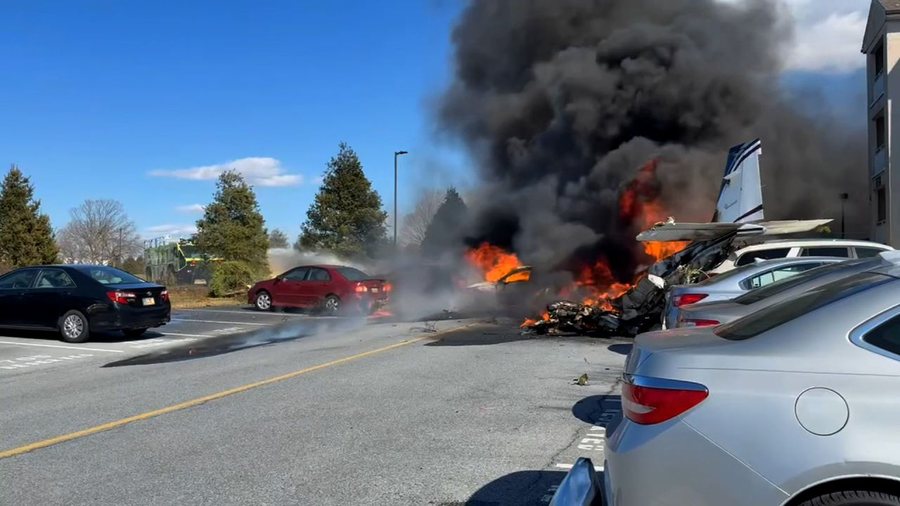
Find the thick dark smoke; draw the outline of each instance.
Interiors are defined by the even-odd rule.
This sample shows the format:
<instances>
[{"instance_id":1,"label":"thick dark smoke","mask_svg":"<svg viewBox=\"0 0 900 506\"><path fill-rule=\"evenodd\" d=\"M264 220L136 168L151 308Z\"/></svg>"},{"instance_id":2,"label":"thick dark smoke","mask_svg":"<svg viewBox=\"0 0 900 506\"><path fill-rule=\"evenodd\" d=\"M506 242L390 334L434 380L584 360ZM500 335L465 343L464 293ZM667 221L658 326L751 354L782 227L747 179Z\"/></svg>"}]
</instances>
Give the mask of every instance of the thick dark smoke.
<instances>
[{"instance_id":1,"label":"thick dark smoke","mask_svg":"<svg viewBox=\"0 0 900 506\"><path fill-rule=\"evenodd\" d=\"M629 277L637 261L635 237L639 223L624 224L617 213L620 193L647 161L659 159L657 174L665 207L679 222L710 219L729 146L762 137L764 194L768 219L839 217L839 193L848 192L858 200L847 203L848 229L863 237L866 184L865 144L862 135L830 122L826 114L793 103L779 89L782 56L792 30L779 3L761 0L734 5L708 0L487 0L471 2L454 32L456 78L440 102L440 128L462 138L474 154L486 184L471 236L514 248L525 260L538 266L557 267L569 261L605 255L622 278Z\"/></svg>"}]
</instances>

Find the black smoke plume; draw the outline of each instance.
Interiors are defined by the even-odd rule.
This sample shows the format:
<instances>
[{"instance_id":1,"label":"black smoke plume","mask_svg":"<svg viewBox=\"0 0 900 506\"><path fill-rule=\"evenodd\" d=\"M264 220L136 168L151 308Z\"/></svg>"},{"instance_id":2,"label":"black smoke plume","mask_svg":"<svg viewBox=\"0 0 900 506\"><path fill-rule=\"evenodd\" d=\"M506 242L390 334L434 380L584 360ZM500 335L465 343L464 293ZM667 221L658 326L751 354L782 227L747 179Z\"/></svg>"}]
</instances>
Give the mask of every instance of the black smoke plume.
<instances>
[{"instance_id":1,"label":"black smoke plume","mask_svg":"<svg viewBox=\"0 0 900 506\"><path fill-rule=\"evenodd\" d=\"M764 195L768 219L839 217L842 191L852 195L847 207L848 231L865 236L866 170L864 136L832 121L822 109L787 97L779 87L783 56L793 30L780 3L762 0L734 4L708 0L488 0L470 2L452 36L455 47L455 79L440 101L439 123L442 130L462 138L477 160L484 184L470 235L473 242L484 240L515 249L526 262L551 269L604 255L621 279L630 279L641 257L634 236L640 224L623 222L617 209L621 192L649 160L659 160L656 172L662 204L678 221L710 220L729 146L761 137Z\"/></svg>"}]
</instances>

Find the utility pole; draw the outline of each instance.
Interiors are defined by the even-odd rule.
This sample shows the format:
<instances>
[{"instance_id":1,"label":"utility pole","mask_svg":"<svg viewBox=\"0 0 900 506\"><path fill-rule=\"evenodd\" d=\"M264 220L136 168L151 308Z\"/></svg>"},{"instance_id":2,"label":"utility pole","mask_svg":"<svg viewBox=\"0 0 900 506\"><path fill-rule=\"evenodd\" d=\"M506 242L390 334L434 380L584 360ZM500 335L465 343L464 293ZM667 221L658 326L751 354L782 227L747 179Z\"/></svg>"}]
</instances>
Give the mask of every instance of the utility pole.
<instances>
[{"instance_id":1,"label":"utility pole","mask_svg":"<svg viewBox=\"0 0 900 506\"><path fill-rule=\"evenodd\" d=\"M398 182L398 157L407 154L407 151L394 151L394 180L393 225L393 241L394 249L396 250L398 242L397 216L398 208L397 204Z\"/></svg>"}]
</instances>

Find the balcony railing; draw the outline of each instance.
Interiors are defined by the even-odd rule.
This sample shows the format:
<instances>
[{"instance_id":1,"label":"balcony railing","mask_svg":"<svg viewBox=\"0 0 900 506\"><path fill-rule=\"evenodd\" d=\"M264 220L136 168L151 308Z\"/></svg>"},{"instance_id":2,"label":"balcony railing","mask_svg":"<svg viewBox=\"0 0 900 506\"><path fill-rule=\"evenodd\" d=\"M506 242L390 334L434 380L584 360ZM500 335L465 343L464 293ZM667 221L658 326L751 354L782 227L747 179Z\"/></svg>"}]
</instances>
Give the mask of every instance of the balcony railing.
<instances>
[{"instance_id":1,"label":"balcony railing","mask_svg":"<svg viewBox=\"0 0 900 506\"><path fill-rule=\"evenodd\" d=\"M883 96L885 91L885 79L884 72L881 72L877 75L876 75L872 83L872 97L871 101L870 106L874 104L877 100Z\"/></svg>"},{"instance_id":2,"label":"balcony railing","mask_svg":"<svg viewBox=\"0 0 900 506\"><path fill-rule=\"evenodd\" d=\"M876 148L873 159L871 178L885 170L887 163L887 151L884 146Z\"/></svg>"}]
</instances>

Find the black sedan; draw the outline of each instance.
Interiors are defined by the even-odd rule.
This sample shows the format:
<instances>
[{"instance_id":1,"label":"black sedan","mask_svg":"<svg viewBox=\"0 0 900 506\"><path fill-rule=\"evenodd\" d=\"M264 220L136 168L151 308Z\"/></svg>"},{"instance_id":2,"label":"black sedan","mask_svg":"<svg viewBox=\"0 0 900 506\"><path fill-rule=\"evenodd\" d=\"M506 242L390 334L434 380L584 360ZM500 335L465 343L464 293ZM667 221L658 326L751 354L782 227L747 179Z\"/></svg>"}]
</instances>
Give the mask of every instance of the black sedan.
<instances>
[{"instance_id":1,"label":"black sedan","mask_svg":"<svg viewBox=\"0 0 900 506\"><path fill-rule=\"evenodd\" d=\"M89 265L53 265L22 268L0 276L0 327L27 329L52 329L60 332L63 341L75 343L87 341L92 331L122 331L128 336L140 336L149 328L163 325L170 321L171 305L166 287L145 281L113 267Z\"/></svg>"}]
</instances>

